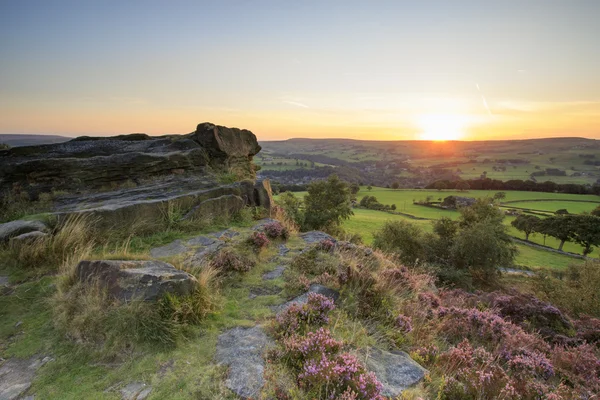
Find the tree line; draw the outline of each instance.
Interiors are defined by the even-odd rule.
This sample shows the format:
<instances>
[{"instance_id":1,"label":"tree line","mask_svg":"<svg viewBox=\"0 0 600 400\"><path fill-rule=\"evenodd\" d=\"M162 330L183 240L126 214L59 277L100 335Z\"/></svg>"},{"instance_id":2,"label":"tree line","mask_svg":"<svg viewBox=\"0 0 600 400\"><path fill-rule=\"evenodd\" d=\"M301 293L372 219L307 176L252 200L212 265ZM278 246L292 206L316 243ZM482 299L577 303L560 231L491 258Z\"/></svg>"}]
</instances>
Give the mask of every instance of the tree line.
<instances>
[{"instance_id":1,"label":"tree line","mask_svg":"<svg viewBox=\"0 0 600 400\"><path fill-rule=\"evenodd\" d=\"M583 255L585 256L591 253L594 247L600 245L600 205L590 214L582 214L578 215L568 214L562 214L555 215L545 218L540 218L534 215L522 214L516 217L511 223L512 226L525 234L525 240L528 241L531 234L538 233L545 236L550 236L555 238L560 241L558 250L562 251L565 242L570 241L578 244L583 247Z\"/></svg>"},{"instance_id":2,"label":"tree line","mask_svg":"<svg viewBox=\"0 0 600 400\"><path fill-rule=\"evenodd\" d=\"M559 184L551 181L541 182L535 182L531 180L512 180L504 181L487 178L481 179L459 180L439 180L431 183L424 188L429 189L437 189L441 187L445 189L470 190L507 190L524 191L547 192L556 192L572 194L591 194L600 195L600 185L564 184Z\"/></svg>"}]
</instances>

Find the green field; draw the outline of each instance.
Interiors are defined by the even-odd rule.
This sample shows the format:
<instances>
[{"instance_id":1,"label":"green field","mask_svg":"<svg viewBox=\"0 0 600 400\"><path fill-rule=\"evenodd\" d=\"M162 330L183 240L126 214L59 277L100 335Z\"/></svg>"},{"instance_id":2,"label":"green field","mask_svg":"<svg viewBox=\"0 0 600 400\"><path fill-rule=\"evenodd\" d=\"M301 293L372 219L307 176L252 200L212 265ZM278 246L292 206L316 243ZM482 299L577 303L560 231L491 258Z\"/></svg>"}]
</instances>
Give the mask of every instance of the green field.
<instances>
[{"instance_id":1,"label":"green field","mask_svg":"<svg viewBox=\"0 0 600 400\"><path fill-rule=\"evenodd\" d=\"M428 220L421 220L374 210L354 209L354 216L344 222L344 228L350 232L360 234L367 245L373 241L373 233L389 220L405 220L418 225L429 231L431 230L431 220L446 217L456 219L459 215L458 211L444 210L413 204L413 201L425 200L429 196L436 200L452 195L479 198L493 196L495 191L474 190L463 192L451 190L397 190L382 188L374 188L369 192L366 187L362 187L357 196L359 200L365 195L374 196L383 204L396 204L397 211ZM567 208L571 213L588 212L595 208L600 202L600 197L592 195L577 195L557 193L547 193L516 191L506 191L506 198L504 202L516 201L506 204L505 208L518 207L552 212L561 208ZM570 263L581 263L579 259L524 245L518 244L519 254L516 260L517 264L532 268L546 268L556 270L564 270ZM558 247L559 241L550 237L545 238L538 234L530 235L530 241L554 248ZM524 235L509 224L515 217L505 217L505 222L509 227L509 234L524 240ZM564 246L563 251L581 254L582 247L574 243L568 242ZM590 256L594 257L600 257L600 251L596 248ZM301 198L306 192L294 193Z\"/></svg>"}]
</instances>

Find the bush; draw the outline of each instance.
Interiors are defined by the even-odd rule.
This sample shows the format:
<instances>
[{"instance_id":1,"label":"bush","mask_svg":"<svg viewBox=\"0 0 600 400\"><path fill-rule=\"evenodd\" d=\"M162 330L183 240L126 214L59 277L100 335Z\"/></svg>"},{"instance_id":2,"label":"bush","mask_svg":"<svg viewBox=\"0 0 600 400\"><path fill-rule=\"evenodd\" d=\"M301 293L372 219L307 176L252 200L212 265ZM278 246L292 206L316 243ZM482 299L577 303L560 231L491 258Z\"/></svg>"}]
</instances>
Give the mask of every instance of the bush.
<instances>
[{"instance_id":1,"label":"bush","mask_svg":"<svg viewBox=\"0 0 600 400\"><path fill-rule=\"evenodd\" d=\"M248 239L248 243L253 246L256 251L259 251L264 248L268 246L270 242L266 235L264 233L260 232L253 232L251 236Z\"/></svg>"},{"instance_id":2,"label":"bush","mask_svg":"<svg viewBox=\"0 0 600 400\"><path fill-rule=\"evenodd\" d=\"M220 250L213 258L210 262L210 265L216 269L220 273L227 273L235 271L242 272L246 272L253 268L255 264L255 261L246 256L237 252L231 248L227 247Z\"/></svg>"},{"instance_id":3,"label":"bush","mask_svg":"<svg viewBox=\"0 0 600 400\"><path fill-rule=\"evenodd\" d=\"M264 230L267 236L272 239L276 239L280 238L284 240L287 240L289 236L289 232L287 228L277 221L269 223L264 226Z\"/></svg>"},{"instance_id":4,"label":"bush","mask_svg":"<svg viewBox=\"0 0 600 400\"><path fill-rule=\"evenodd\" d=\"M336 175L332 175L325 181L315 181L309 184L308 192L304 199L305 205L305 219L304 224L307 229L313 229L318 230L328 226L339 226L343 220L350 218L353 213L351 207L350 196L350 192L347 184L339 179Z\"/></svg>"},{"instance_id":5,"label":"bush","mask_svg":"<svg viewBox=\"0 0 600 400\"><path fill-rule=\"evenodd\" d=\"M423 240L424 236L421 228L405 221L387 221L382 228L374 233L374 237L373 246L386 252L395 253L404 263L413 264L424 257L424 251Z\"/></svg>"},{"instance_id":6,"label":"bush","mask_svg":"<svg viewBox=\"0 0 600 400\"><path fill-rule=\"evenodd\" d=\"M278 336L282 337L286 337L306 332L309 327L319 327L329 322L327 314L335 308L333 301L327 297L316 293L309 293L307 302L305 304L293 303L285 310L277 316L275 330Z\"/></svg>"}]
</instances>

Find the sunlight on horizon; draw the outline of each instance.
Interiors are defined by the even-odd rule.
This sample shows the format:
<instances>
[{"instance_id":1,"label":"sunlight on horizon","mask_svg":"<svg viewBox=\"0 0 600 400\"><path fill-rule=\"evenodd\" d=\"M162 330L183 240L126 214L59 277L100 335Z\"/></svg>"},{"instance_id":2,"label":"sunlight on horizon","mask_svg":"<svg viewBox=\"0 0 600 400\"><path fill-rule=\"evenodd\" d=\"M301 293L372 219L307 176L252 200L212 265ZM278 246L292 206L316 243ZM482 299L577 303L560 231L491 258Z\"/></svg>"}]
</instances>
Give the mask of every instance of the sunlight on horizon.
<instances>
[{"instance_id":1,"label":"sunlight on horizon","mask_svg":"<svg viewBox=\"0 0 600 400\"><path fill-rule=\"evenodd\" d=\"M465 129L466 129L467 121L466 117L461 115L449 114L426 114L418 117L417 124L421 130L419 137L422 140L444 141L451 140L460 140L464 138L466 134Z\"/></svg>"}]
</instances>

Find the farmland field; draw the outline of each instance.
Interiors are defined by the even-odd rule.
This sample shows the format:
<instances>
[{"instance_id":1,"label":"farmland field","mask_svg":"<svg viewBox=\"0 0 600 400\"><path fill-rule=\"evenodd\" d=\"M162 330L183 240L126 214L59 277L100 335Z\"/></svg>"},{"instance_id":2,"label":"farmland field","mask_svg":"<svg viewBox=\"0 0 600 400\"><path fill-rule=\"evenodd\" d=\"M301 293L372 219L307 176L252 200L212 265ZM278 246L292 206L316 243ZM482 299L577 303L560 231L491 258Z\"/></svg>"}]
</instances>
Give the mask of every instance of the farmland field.
<instances>
[{"instance_id":1,"label":"farmland field","mask_svg":"<svg viewBox=\"0 0 600 400\"><path fill-rule=\"evenodd\" d=\"M382 188L374 188L369 192L366 187L362 187L356 198L360 200L364 195L375 196L381 204L396 204L397 211L428 220L421 220L374 210L354 209L354 216L344 222L344 228L350 232L360 234L367 245L373 241L373 233L389 220L405 220L418 225L429 231L431 230L431 220L446 217L454 219L459 217L458 211L444 210L413 204L413 201L425 200L430 195L434 201L452 195L480 198L493 196L495 191L474 190L463 192L451 190L397 190ZM578 195L558 193L548 193L517 191L506 191L505 208L519 207L551 212L565 207L572 213L588 212L595 208L600 202L600 197L593 195ZM518 244L519 254L516 260L516 264L535 269L542 268L557 270L564 270L570 263L582 263L579 259L532 247L526 245ZM540 234L530 235L530 241L541 245L545 245L557 249L559 241L550 237L543 238ZM517 238L524 239L524 235L509 224L515 217L506 217L505 222L509 227L509 233ZM572 242L566 242L563 249L568 252L581 254L582 247ZM598 257L600 253L598 249L594 249L591 257ZM306 192L294 193L301 198Z\"/></svg>"}]
</instances>

